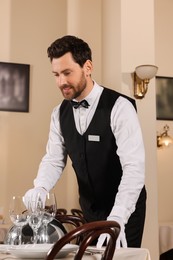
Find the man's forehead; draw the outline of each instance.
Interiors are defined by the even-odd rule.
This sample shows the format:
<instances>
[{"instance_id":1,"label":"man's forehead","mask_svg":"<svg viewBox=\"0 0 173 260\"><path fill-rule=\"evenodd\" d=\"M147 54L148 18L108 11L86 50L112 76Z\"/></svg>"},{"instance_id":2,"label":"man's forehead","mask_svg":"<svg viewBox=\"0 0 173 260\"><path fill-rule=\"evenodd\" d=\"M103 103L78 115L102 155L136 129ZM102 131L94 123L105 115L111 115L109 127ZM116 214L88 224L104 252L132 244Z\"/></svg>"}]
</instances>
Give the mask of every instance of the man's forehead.
<instances>
[{"instance_id":1,"label":"man's forehead","mask_svg":"<svg viewBox=\"0 0 173 260\"><path fill-rule=\"evenodd\" d=\"M65 57L63 56L59 58L54 58L52 61L52 71L54 72L63 73L65 71L70 70L70 71L72 70L79 69L79 67L80 67L78 63L76 63L73 59L68 56Z\"/></svg>"}]
</instances>

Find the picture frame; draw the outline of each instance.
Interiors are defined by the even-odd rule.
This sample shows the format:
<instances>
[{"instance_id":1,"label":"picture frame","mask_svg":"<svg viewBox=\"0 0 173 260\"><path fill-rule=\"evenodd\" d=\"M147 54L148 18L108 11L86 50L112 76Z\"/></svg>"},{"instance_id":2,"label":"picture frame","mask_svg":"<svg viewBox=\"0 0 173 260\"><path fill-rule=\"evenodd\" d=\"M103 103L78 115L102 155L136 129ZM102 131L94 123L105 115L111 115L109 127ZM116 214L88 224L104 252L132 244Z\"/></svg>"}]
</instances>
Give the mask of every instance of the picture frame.
<instances>
[{"instance_id":1,"label":"picture frame","mask_svg":"<svg viewBox=\"0 0 173 260\"><path fill-rule=\"evenodd\" d=\"M173 77L156 76L156 114L157 120L173 120Z\"/></svg>"},{"instance_id":2,"label":"picture frame","mask_svg":"<svg viewBox=\"0 0 173 260\"><path fill-rule=\"evenodd\" d=\"M22 112L29 112L29 86L30 70L30 66L29 64L25 64L4 62L0 62L0 111Z\"/></svg>"}]
</instances>

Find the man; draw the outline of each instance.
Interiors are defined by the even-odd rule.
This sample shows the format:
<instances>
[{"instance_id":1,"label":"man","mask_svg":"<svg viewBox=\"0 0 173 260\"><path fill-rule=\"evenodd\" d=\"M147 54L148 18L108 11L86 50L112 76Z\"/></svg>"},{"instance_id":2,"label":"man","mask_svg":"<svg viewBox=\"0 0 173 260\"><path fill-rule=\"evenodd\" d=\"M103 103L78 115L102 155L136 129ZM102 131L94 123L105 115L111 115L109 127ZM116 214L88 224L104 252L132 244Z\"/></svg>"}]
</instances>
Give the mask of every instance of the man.
<instances>
[{"instance_id":1,"label":"man","mask_svg":"<svg viewBox=\"0 0 173 260\"><path fill-rule=\"evenodd\" d=\"M134 100L119 93L99 85L92 79L91 74L93 68L91 50L87 43L76 37L68 35L54 41L48 49L48 56L51 62L53 75L55 76L56 83L64 98L63 102L54 109L51 120L49 138L47 146L47 151L41 162L37 176L34 182L34 188L28 191L25 196L28 200L40 193L44 201L46 193L52 189L61 175L66 164L68 154L71 158L73 167L76 174L79 187L79 201L85 218L88 222L100 220L115 220L120 224L121 230L116 247L124 246L135 247L140 247L142 238L145 216L146 193L144 185L145 175L145 157L144 148L141 131L135 108L135 104ZM103 245L105 237L101 236L97 246Z\"/></svg>"}]
</instances>

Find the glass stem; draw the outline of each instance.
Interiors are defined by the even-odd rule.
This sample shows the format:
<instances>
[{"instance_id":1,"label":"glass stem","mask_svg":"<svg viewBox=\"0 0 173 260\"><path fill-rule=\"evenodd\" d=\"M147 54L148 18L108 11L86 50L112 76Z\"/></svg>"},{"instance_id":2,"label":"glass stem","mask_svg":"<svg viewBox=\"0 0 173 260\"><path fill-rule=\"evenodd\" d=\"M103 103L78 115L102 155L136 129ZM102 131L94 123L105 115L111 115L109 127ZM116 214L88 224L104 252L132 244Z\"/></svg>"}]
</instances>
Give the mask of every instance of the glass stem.
<instances>
[{"instance_id":1,"label":"glass stem","mask_svg":"<svg viewBox=\"0 0 173 260\"><path fill-rule=\"evenodd\" d=\"M44 243L49 243L48 229L48 224L46 224L48 223L44 224Z\"/></svg>"},{"instance_id":2,"label":"glass stem","mask_svg":"<svg viewBox=\"0 0 173 260\"><path fill-rule=\"evenodd\" d=\"M38 234L37 229L33 229L33 243L36 244L37 242L37 232Z\"/></svg>"},{"instance_id":3,"label":"glass stem","mask_svg":"<svg viewBox=\"0 0 173 260\"><path fill-rule=\"evenodd\" d=\"M22 227L18 226L18 233L19 241L19 245L23 244L22 243Z\"/></svg>"}]
</instances>

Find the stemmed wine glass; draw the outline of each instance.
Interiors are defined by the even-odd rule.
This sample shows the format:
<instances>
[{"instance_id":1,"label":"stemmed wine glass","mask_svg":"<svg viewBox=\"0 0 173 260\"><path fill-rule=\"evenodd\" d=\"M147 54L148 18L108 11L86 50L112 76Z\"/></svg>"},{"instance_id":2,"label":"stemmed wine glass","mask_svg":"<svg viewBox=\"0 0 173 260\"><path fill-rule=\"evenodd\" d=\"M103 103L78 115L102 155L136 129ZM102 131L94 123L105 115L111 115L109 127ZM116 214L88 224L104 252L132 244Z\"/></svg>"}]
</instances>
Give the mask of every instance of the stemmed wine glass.
<instances>
[{"instance_id":1,"label":"stemmed wine glass","mask_svg":"<svg viewBox=\"0 0 173 260\"><path fill-rule=\"evenodd\" d=\"M22 196L13 196L10 202L10 206L9 211L10 218L11 220L17 228L18 232L19 241L18 244L21 245L22 243L22 230L23 226L27 224L29 220L29 215L27 209L25 205L25 198Z\"/></svg>"},{"instance_id":2,"label":"stemmed wine glass","mask_svg":"<svg viewBox=\"0 0 173 260\"><path fill-rule=\"evenodd\" d=\"M45 204L44 206L43 213L43 217L42 221L43 225L43 229L40 235L40 243L50 243L50 239L48 233L48 225L54 218L56 214L57 209L56 198L54 193L48 193L46 196Z\"/></svg>"},{"instance_id":3,"label":"stemmed wine glass","mask_svg":"<svg viewBox=\"0 0 173 260\"><path fill-rule=\"evenodd\" d=\"M29 220L28 222L31 227L33 231L33 244L36 244L38 240L38 230L42 223L43 211L43 204L42 200L41 200L39 195L35 198L31 199L31 200L28 204Z\"/></svg>"}]
</instances>

